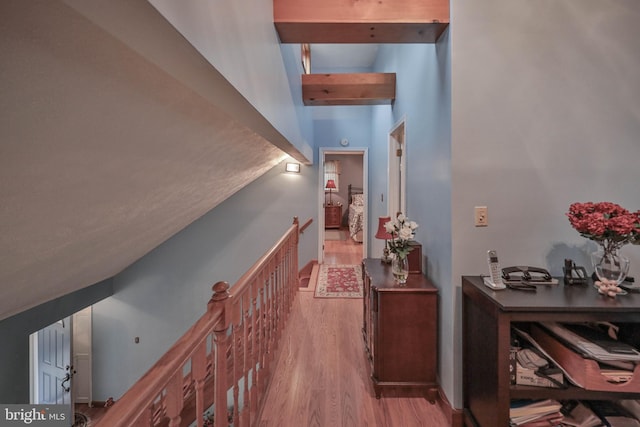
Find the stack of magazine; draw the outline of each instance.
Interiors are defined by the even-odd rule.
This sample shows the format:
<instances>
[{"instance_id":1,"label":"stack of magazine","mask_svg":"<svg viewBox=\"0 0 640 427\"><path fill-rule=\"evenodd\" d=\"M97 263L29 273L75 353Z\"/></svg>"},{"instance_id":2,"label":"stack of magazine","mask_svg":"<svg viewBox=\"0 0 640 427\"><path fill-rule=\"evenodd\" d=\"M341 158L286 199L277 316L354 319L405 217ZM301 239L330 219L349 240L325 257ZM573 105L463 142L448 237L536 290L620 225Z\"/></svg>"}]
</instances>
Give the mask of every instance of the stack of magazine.
<instances>
[{"instance_id":1,"label":"stack of magazine","mask_svg":"<svg viewBox=\"0 0 640 427\"><path fill-rule=\"evenodd\" d=\"M640 427L640 422L626 406L624 401L579 401L575 400L559 401L552 399L545 399L541 400L515 400L511 402L510 413L510 427ZM633 401L638 406L637 401Z\"/></svg>"},{"instance_id":2,"label":"stack of magazine","mask_svg":"<svg viewBox=\"0 0 640 427\"><path fill-rule=\"evenodd\" d=\"M550 399L543 400L517 400L511 402L510 415L510 427L524 427L553 426L560 425L564 417L561 412L562 404L556 400Z\"/></svg>"},{"instance_id":3,"label":"stack of magazine","mask_svg":"<svg viewBox=\"0 0 640 427\"><path fill-rule=\"evenodd\" d=\"M567 346L586 358L596 360L601 368L601 373L610 383L623 383L629 381L633 376L633 370L640 361L640 352L630 345L614 339L596 325L547 322L540 322L542 326Z\"/></svg>"},{"instance_id":4,"label":"stack of magazine","mask_svg":"<svg viewBox=\"0 0 640 427\"><path fill-rule=\"evenodd\" d=\"M603 425L602 421L599 416L594 413L593 410L583 403L578 401L569 401L563 405L562 412L565 416L562 422L561 426L582 427L598 427Z\"/></svg>"}]
</instances>

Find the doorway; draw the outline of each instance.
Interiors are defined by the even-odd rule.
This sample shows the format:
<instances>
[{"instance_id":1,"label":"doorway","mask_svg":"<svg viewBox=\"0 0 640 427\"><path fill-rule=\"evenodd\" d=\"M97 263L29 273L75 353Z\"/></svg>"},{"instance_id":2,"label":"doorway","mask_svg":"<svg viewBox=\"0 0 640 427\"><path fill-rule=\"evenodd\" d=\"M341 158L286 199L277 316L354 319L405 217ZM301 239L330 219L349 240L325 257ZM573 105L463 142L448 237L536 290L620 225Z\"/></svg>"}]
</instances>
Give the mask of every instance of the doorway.
<instances>
[{"instance_id":1,"label":"doorway","mask_svg":"<svg viewBox=\"0 0 640 427\"><path fill-rule=\"evenodd\" d=\"M388 171L389 175L388 180L388 215L394 218L401 212L406 214L406 135L405 117L403 118L393 127L389 134Z\"/></svg>"},{"instance_id":2,"label":"doorway","mask_svg":"<svg viewBox=\"0 0 640 427\"><path fill-rule=\"evenodd\" d=\"M71 317L66 317L38 331L31 335L31 379L31 403L36 404L72 405L72 383L73 367L71 362L72 332Z\"/></svg>"},{"instance_id":3,"label":"doorway","mask_svg":"<svg viewBox=\"0 0 640 427\"><path fill-rule=\"evenodd\" d=\"M320 155L321 165L319 169L319 207L318 216L319 220L318 257L320 264L327 263L359 264L368 252L368 200L367 193L368 171L368 152L366 148L359 149L341 148L320 148ZM329 179L334 181L327 187Z\"/></svg>"},{"instance_id":4,"label":"doorway","mask_svg":"<svg viewBox=\"0 0 640 427\"><path fill-rule=\"evenodd\" d=\"M92 398L91 372L92 360L92 307L90 306L72 315L60 320L30 335L30 399L32 404L53 404L68 405L71 409L78 403L85 403L91 406Z\"/></svg>"}]
</instances>

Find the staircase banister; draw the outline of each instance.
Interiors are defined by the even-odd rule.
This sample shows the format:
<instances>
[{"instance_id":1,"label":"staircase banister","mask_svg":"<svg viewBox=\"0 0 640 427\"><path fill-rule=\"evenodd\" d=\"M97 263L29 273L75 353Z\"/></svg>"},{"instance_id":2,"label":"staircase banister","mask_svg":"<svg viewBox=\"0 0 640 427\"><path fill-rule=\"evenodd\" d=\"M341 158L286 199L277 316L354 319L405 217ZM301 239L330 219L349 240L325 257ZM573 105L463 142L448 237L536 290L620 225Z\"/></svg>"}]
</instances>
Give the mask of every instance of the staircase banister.
<instances>
[{"instance_id":1,"label":"staircase banister","mask_svg":"<svg viewBox=\"0 0 640 427\"><path fill-rule=\"evenodd\" d=\"M297 279L297 249L299 234L299 222L296 216L293 223L271 249L262 256L233 286L233 296L229 292L230 286L225 282L218 282L213 287L213 295L207 306L207 310L183 336L179 338L169 350L114 404L96 424L97 427L149 426L153 416L151 411L158 398L164 394L169 384L178 384L178 375L182 379L184 366L206 343L207 337L213 333L215 345L225 349L228 345L227 331L234 317L242 316L237 306L243 299L253 283L263 274L266 268L273 268L275 272L280 268L283 274L290 269L283 264L282 253L293 249L291 265L295 270L295 275ZM228 387L227 381L226 358L216 352L215 370L213 374L216 378L216 405L225 406ZM269 329L269 336L261 335L259 351L268 352L278 335ZM268 360L261 359L258 382L264 390L264 381L268 381ZM224 424L226 415L222 410L215 413L218 424ZM274 319L264 327L269 328L277 326ZM184 402L180 401L174 409L178 411ZM268 309L264 316L274 316L275 310L271 315ZM267 297L260 288L260 298ZM260 328L264 325L261 317ZM269 295L276 298L279 294ZM262 370L266 376L263 380ZM267 344L264 340L272 340ZM292 289L298 289L295 284ZM256 392L255 386L251 392ZM254 322L253 327L258 327Z\"/></svg>"},{"instance_id":2,"label":"staircase banister","mask_svg":"<svg viewBox=\"0 0 640 427\"><path fill-rule=\"evenodd\" d=\"M216 327L220 322L224 322L223 306L217 306L210 301L207 312L194 323L184 335L180 337L168 351L112 406L98 422L97 426L107 426L111 427L130 426L133 420L138 419L148 408L149 402L153 402L157 396L167 386L167 379L182 371L185 363L193 354L197 348ZM213 289L220 288L220 284L225 282L218 282ZM211 301L215 301L217 294L214 294ZM228 284L226 284L225 294L228 288Z\"/></svg>"}]
</instances>

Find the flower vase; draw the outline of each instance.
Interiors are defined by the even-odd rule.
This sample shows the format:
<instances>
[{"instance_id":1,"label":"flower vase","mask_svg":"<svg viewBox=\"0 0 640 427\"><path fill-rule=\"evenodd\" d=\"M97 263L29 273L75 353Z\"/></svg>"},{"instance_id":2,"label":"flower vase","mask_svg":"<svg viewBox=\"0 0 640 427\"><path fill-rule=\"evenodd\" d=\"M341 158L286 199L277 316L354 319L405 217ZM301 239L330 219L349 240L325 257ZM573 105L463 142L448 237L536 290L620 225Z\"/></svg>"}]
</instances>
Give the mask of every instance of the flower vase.
<instances>
[{"instance_id":1,"label":"flower vase","mask_svg":"<svg viewBox=\"0 0 640 427\"><path fill-rule=\"evenodd\" d=\"M591 254L591 259L594 270L598 278L603 281L615 282L617 286L624 281L629 270L630 263L629 259L619 254L619 249L615 248L607 250L602 247L597 251Z\"/></svg>"},{"instance_id":2,"label":"flower vase","mask_svg":"<svg viewBox=\"0 0 640 427\"><path fill-rule=\"evenodd\" d=\"M392 262L392 272L395 280L398 285L403 286L406 284L407 279L409 270L408 265L408 261L406 257L396 256Z\"/></svg>"}]
</instances>

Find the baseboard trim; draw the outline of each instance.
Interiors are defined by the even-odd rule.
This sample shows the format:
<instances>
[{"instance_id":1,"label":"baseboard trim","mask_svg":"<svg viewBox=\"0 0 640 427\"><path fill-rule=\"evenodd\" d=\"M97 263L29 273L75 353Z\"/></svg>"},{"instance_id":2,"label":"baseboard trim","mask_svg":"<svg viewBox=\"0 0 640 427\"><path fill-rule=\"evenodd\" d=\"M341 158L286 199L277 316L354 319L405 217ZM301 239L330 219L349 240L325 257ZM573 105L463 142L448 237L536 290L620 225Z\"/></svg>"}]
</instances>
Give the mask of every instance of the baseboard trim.
<instances>
[{"instance_id":1,"label":"baseboard trim","mask_svg":"<svg viewBox=\"0 0 640 427\"><path fill-rule=\"evenodd\" d=\"M444 392L441 387L438 387L438 394L437 398L436 403L447 419L449 425L453 427L463 427L464 423L464 414L462 410L453 408L447 398Z\"/></svg>"}]
</instances>

